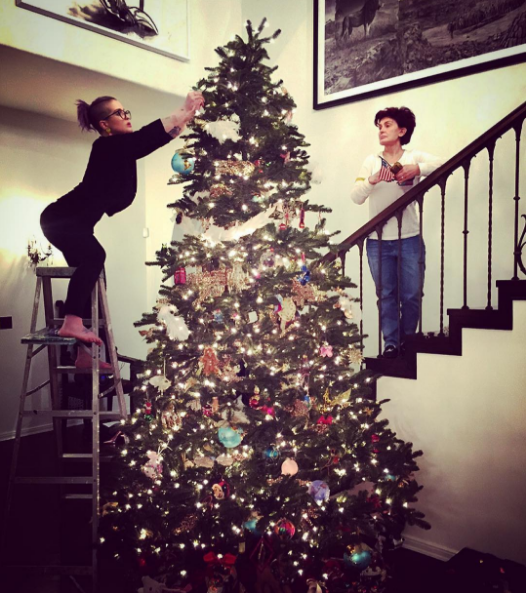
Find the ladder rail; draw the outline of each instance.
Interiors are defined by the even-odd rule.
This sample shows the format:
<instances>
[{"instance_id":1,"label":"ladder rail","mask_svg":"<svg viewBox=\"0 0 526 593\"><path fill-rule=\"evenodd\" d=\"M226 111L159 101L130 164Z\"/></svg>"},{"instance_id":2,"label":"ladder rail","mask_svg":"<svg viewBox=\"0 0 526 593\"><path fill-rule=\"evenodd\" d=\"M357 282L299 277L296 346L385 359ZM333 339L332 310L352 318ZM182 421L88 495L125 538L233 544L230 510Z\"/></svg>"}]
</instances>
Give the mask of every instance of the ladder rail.
<instances>
[{"instance_id":1,"label":"ladder rail","mask_svg":"<svg viewBox=\"0 0 526 593\"><path fill-rule=\"evenodd\" d=\"M127 412L104 280L101 274L91 294L91 320L85 320L92 325L92 330L98 336L100 328L105 328L108 352L113 370L113 385L100 394L100 370L98 362L100 349L96 343L91 344L92 366L89 371L92 375L92 387L91 410L64 410L58 377L71 369L59 366L57 347L76 341L72 338L57 338L56 330L48 335L49 330L36 331L39 307L42 293L46 328L53 328L59 325L59 319L54 317L51 280L55 278L70 278L76 268L47 268L41 267L36 270L36 287L29 336L22 337L22 343L27 345L27 349L8 485L4 528L2 532L1 550L6 550L8 521L14 496L14 485L21 484L59 485L61 489L66 485L81 484L90 486L91 494L74 493L70 494L62 492L64 499L92 500L91 524L91 566L79 567L58 566L58 573L71 578L75 574L89 574L92 578L92 592L97 593L97 566L98 534L100 511L100 468L101 458L100 421L104 419L111 420L126 419ZM24 417L52 417L55 436L59 476L33 477L18 477L17 472L23 423ZM63 428L68 419L85 418L92 421L92 445L90 454L71 454L63 452ZM28 390L32 359L46 347L48 352L49 379L35 388ZM28 396L40 390L50 384L51 405L49 410L26 410L25 403ZM63 461L81 458L91 462L91 476L64 476ZM100 411L100 399L115 388L119 411Z\"/></svg>"}]
</instances>

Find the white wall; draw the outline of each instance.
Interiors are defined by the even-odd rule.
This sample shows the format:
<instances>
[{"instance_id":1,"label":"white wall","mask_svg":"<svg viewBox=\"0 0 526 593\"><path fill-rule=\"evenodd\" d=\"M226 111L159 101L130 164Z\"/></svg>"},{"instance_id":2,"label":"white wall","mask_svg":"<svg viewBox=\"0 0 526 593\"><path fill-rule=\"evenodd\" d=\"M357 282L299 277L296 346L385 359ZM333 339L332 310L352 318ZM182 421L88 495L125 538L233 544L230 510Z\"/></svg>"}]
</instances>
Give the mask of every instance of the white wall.
<instances>
[{"instance_id":1,"label":"white wall","mask_svg":"<svg viewBox=\"0 0 526 593\"><path fill-rule=\"evenodd\" d=\"M25 351L19 340L28 331L35 284L34 273L27 267L26 242L33 235L43 240L39 227L40 212L49 204L78 184L84 173L94 134L81 134L76 124L74 100L80 97L88 101L102 94L117 96L132 110L136 128L171 112L190 88L204 75L204 66L216 63L215 47L224 43L240 28L240 1L193 0L189 3L192 28L190 63L179 62L91 32L15 7L14 2L0 0L0 179L0 316L13 316L13 330L0 331L0 398L2 409L0 416L0 440L13 436L19 399ZM162 243L170 241L173 227L166 205L180 195L180 188L168 187L167 182L172 173L170 163L173 150L183 144L176 141L138 164L138 194L133 206L109 220L106 216L97 226L95 233L107 251L108 296L117 345L121 353L143 358L147 347L132 324L155 304L160 276L158 268L147 268L143 262L152 259ZM45 361L36 358L30 384L36 386L47 376ZM41 395L33 395L27 408L47 404L48 393L45 389ZM39 430L39 423L27 424L29 431ZM59 254L52 263L60 266L64 263ZM57 298L66 294L64 286L55 293ZM144 227L150 232L148 238L143 238Z\"/></svg>"},{"instance_id":2,"label":"white wall","mask_svg":"<svg viewBox=\"0 0 526 593\"><path fill-rule=\"evenodd\" d=\"M418 508L424 512L433 528L428 532L414 527L406 530L409 547L441 557L467 547L526 564L526 451L524 444L526 437L526 368L523 361L526 348L526 302L514 302L513 331L463 329L463 355L459 357L418 354L418 380L414 381L383 377L378 384L378 397L392 399L383 408L383 415L401 439L414 443L415 450L422 449L425 455L416 462L421 466L416 479L425 487L419 494Z\"/></svg>"},{"instance_id":3,"label":"white wall","mask_svg":"<svg viewBox=\"0 0 526 593\"><path fill-rule=\"evenodd\" d=\"M344 239L368 221L368 205L356 206L348 197L354 180L365 157L379 150L376 130L373 123L375 113L387 106L407 105L416 113L417 125L410 147L449 158L522 103L526 94L526 63L496 70L317 111L313 111L313 1L297 0L293 2L244 0L242 17L258 24L265 15L270 23L269 31L282 28L282 35L268 48L272 64L280 65L275 77L281 77L298 106L294 121L311 145L309 149L313 164L320 165L324 182L313 187L308 199L325 204L334 210L328 218L329 229L341 231L340 239ZM511 138L505 137L496 145L494 227L500 238L494 248L494 273L496 279L511 278L512 249L513 171L514 146ZM481 154L472 164L470 199L469 271L471 283L484 284L487 273L487 157ZM458 265L462 251L463 173L459 172L448 183L446 214L446 269L445 308L462 306L461 269ZM424 308L424 332L438 329L439 246L440 228L439 192L435 190L427 195L424 216L425 237L428 250ZM367 341L366 353L377 355L377 311L372 280L364 257L364 330L372 337ZM485 306L485 289L475 292L472 288L468 304L473 307ZM351 252L348 257L348 275L358 281L358 257ZM526 156L526 144L522 141L522 163ZM526 183L523 178L521 192L525 195Z\"/></svg>"}]
</instances>

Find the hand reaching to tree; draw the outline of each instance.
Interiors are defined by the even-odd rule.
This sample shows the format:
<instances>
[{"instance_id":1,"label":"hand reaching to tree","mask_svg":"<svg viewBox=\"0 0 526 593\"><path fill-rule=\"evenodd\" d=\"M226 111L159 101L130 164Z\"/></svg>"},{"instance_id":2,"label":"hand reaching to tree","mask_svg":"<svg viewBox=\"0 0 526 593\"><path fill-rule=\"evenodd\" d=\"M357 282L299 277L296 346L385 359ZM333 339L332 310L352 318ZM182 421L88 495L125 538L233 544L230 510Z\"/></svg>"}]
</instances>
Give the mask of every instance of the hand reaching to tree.
<instances>
[{"instance_id":1,"label":"hand reaching to tree","mask_svg":"<svg viewBox=\"0 0 526 593\"><path fill-rule=\"evenodd\" d=\"M201 109L204 105L204 99L202 93L199 91L192 91L187 94L184 105L170 116L162 120L162 122L166 132L174 138L180 135L187 123L193 119L197 110Z\"/></svg>"}]
</instances>

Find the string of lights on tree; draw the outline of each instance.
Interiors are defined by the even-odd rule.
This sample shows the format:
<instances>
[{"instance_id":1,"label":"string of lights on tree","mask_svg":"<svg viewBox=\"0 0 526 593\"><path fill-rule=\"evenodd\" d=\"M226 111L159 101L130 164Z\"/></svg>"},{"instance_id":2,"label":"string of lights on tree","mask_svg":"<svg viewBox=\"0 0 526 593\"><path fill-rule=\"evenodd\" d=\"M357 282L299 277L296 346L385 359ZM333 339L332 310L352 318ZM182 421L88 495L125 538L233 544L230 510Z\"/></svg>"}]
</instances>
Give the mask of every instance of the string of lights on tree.
<instances>
[{"instance_id":1,"label":"string of lights on tree","mask_svg":"<svg viewBox=\"0 0 526 593\"><path fill-rule=\"evenodd\" d=\"M322 215L330 210L304 198L311 184L306 141L292 121L295 103L281 81L271 81L276 68L266 66L266 46L280 34L265 36L265 21L256 29L247 21L247 41L238 36L216 51L221 60L196 87L205 97L205 107L190 126L185 147L174 154L172 184L183 184L183 197L171 203L179 223L187 217L199 225L200 232L161 247L153 264L161 267L164 276L156 306L137 323L151 347L135 397L143 403L121 427L120 454L103 506L101 549L128 569L129 578L143 577L143 591L179 591L228 592L255 591L263 581L281 592L380 592L386 586L385 553L399 542L406 523L429 527L413 505L420 487L414 478L418 453L396 436L380 416L382 403L373 399L374 376L361 369L363 339L354 320L359 313L351 279L344 276L338 261L320 264L322 255L337 248Z\"/></svg>"}]
</instances>

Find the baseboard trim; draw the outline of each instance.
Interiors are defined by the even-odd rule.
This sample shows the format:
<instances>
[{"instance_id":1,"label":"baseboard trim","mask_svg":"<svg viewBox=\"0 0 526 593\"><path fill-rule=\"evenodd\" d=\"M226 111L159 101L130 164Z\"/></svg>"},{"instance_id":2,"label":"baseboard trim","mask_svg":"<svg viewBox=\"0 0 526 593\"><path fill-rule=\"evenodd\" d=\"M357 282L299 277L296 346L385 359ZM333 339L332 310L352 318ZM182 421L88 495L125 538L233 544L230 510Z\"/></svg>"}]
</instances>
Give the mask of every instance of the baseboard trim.
<instances>
[{"instance_id":1,"label":"baseboard trim","mask_svg":"<svg viewBox=\"0 0 526 593\"><path fill-rule=\"evenodd\" d=\"M404 536L404 542L403 547L421 554L446 562L459 552L457 551L429 542L410 536Z\"/></svg>"},{"instance_id":2,"label":"baseboard trim","mask_svg":"<svg viewBox=\"0 0 526 593\"><path fill-rule=\"evenodd\" d=\"M40 425L22 428L21 437L48 432L53 430L53 423L47 423ZM10 440L15 438L16 431L14 430L12 431L6 431L0 434L0 441ZM71 426L80 424L84 421L78 419L72 420L71 418L68 422L68 426Z\"/></svg>"}]
</instances>

